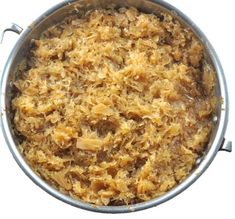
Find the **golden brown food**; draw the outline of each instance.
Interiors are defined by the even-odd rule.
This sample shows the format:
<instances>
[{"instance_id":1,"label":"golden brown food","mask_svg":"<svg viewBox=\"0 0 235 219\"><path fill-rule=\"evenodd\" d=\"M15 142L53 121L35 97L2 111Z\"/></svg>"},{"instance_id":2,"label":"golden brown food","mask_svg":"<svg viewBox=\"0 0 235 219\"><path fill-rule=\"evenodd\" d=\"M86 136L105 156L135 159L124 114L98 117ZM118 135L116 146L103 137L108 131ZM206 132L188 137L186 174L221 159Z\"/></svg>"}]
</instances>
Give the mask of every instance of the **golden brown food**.
<instances>
[{"instance_id":1,"label":"golden brown food","mask_svg":"<svg viewBox=\"0 0 235 219\"><path fill-rule=\"evenodd\" d=\"M15 111L14 120L16 129L24 139L19 147L26 160L36 173L60 191L76 199L99 205L113 205L130 204L152 199L165 193L187 177L195 165L196 159L202 155L209 139L212 126L212 115L215 109L216 99L214 94L215 80L214 72L205 59L203 47L190 30L183 26L169 14L154 15L141 13L133 8L128 9L122 8L118 10L110 9L102 9L90 11L80 18L74 17L67 18L61 23L45 31L39 40L34 40L30 56L27 62L28 68L15 83L18 92L12 103Z\"/></svg>"}]
</instances>

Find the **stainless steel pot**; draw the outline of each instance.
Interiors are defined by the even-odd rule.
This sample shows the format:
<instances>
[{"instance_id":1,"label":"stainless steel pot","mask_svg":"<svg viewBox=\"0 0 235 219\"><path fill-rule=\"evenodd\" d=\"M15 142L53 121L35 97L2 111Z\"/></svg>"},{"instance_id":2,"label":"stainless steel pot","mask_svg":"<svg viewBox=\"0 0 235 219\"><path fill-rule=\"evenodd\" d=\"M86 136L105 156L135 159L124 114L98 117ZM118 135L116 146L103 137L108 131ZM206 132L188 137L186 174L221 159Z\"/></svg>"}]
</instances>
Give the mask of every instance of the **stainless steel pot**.
<instances>
[{"instance_id":1,"label":"stainless steel pot","mask_svg":"<svg viewBox=\"0 0 235 219\"><path fill-rule=\"evenodd\" d=\"M21 35L14 47L6 63L1 80L1 91L0 95L1 111L1 128L7 144L13 156L18 164L25 173L28 176L40 187L53 196L67 203L80 208L92 211L111 213L120 213L129 212L146 209L160 204L172 198L182 192L198 179L203 172L207 169L219 150L223 150L231 152L232 148L232 143L224 138L228 120L228 115L229 109L227 88L225 80L224 73L219 60L212 46L206 37L201 31L190 19L177 9L164 1L158 0L76 0L78 1L70 0L61 3L50 9L41 16L23 31L18 25L12 24L4 29L0 37L0 41L3 36L5 31L13 31ZM216 95L222 97L223 101L222 105L218 106L216 114L214 118L214 127L208 147L204 156L198 161L197 166L190 176L180 184L162 196L142 203L126 206L95 206L81 201L75 200L65 195L54 189L33 172L19 152L17 147L18 140L14 132L14 125L12 124L11 101L14 91L12 83L17 76L17 69L19 65L25 58L29 50L29 46L31 39L39 38L39 35L47 28L52 25L61 21L65 16L76 13L78 14L90 9L101 7L106 8L109 4L114 4L118 7L129 6L133 6L144 12L151 13L159 13L159 11L165 11L170 13L179 19L183 24L192 29L195 34L201 41L204 45L208 61L214 66L216 73L217 80L216 89Z\"/></svg>"}]
</instances>

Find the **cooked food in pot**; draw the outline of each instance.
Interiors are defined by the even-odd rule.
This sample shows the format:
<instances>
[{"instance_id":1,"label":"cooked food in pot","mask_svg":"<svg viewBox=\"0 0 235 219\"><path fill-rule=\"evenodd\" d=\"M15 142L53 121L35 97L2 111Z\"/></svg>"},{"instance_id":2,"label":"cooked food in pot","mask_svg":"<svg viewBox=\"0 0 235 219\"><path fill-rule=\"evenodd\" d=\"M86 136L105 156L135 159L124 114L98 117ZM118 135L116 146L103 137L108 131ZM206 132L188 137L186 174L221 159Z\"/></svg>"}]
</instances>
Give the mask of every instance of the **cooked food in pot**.
<instances>
[{"instance_id":1,"label":"cooked food in pot","mask_svg":"<svg viewBox=\"0 0 235 219\"><path fill-rule=\"evenodd\" d=\"M214 91L215 83L215 74L213 68L207 63L202 44L190 30L169 14L163 13L156 15L143 13L134 8L121 8L117 9L99 9L86 12L82 17L74 16L68 17L62 22L46 30L39 39L33 40L26 69L18 72L19 78L14 82L18 92L12 102L15 127L22 139L19 148L31 168L49 184L73 198L97 205L124 205L146 201L162 195L184 180L192 171L198 159L206 149L212 128L212 118L217 101Z\"/></svg>"}]
</instances>

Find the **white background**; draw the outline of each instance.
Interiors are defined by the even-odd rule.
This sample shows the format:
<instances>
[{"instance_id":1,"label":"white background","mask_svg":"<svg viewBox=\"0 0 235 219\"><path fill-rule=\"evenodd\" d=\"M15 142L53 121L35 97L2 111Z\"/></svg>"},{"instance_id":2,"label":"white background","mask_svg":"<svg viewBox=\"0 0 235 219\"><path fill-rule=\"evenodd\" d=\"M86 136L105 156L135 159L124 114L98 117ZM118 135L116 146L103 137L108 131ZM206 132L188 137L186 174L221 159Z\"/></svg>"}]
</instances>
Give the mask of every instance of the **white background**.
<instances>
[{"instance_id":1,"label":"white background","mask_svg":"<svg viewBox=\"0 0 235 219\"><path fill-rule=\"evenodd\" d=\"M17 165L10 153L0 131L0 219L22 218L27 219L32 218L36 219L49 218L74 218L93 217L107 219L110 217L117 218L121 217L130 219L135 218L135 219L152 217L161 218L179 218L184 219L188 218L192 219L205 218L223 218L230 219L235 218L235 150L233 153L219 152L209 169L188 189L173 199L159 206L146 210L129 214L121 215L111 215L95 213L90 212L72 207L52 197L35 185L21 170ZM202 30L207 36L215 48L221 60L226 76L229 88L230 100L230 116L229 125L226 137L234 142L235 140L233 132L235 128L234 123L234 112L235 108L234 103L235 87L233 79L235 72L235 42L235 14L232 0L215 1L209 0L197 0L191 1L187 0L167 1L174 5L190 17ZM0 0L0 30L2 24L13 21L25 28L28 25L43 12L53 5L59 2L59 0L39 0L35 1L23 0ZM9 32L5 37L3 45L0 45L0 69L2 69L3 63L18 36Z\"/></svg>"}]
</instances>

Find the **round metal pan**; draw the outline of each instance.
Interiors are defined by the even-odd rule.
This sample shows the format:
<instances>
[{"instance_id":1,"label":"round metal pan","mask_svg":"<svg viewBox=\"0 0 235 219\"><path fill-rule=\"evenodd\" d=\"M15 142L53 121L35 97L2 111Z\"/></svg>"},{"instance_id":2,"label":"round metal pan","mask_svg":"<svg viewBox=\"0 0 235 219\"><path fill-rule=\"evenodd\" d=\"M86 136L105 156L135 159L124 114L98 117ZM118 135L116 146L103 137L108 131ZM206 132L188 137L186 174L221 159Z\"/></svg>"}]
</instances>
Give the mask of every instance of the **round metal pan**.
<instances>
[{"instance_id":1,"label":"round metal pan","mask_svg":"<svg viewBox=\"0 0 235 219\"><path fill-rule=\"evenodd\" d=\"M171 5L163 1L157 0L81 0L73 1L65 1L53 7L43 14L30 25L23 30L16 24L12 24L3 29L0 39L3 37L5 31L12 31L22 34L16 43L6 63L1 79L1 94L0 98L1 104L1 128L7 144L16 161L23 171L39 186L44 190L53 196L73 206L92 211L111 213L122 213L136 211L146 209L160 204L174 197L183 191L196 181L207 168L213 160L219 150L231 151L232 147L230 141L225 140L225 133L228 121L228 115L229 109L227 88L224 73L219 60L212 46L206 37L198 27L185 15L180 11ZM217 107L216 114L214 118L214 126L208 146L207 150L198 163L196 168L192 172L184 181L168 192L160 197L142 203L125 206L95 206L72 198L61 193L50 186L37 175L33 171L28 165L18 150L18 139L14 131L14 125L12 121L11 104L12 97L14 96L14 91L12 83L17 77L17 70L20 64L26 57L29 50L30 40L39 38L41 33L47 28L63 20L65 16L73 14L78 14L91 9L98 8L105 8L113 3L116 7L128 7L133 6L144 12L149 13L157 14L162 11L167 12L171 14L182 22L182 24L192 29L195 34L203 44L206 52L206 57L215 69L217 81L216 88L216 95L223 98L223 103Z\"/></svg>"}]
</instances>

